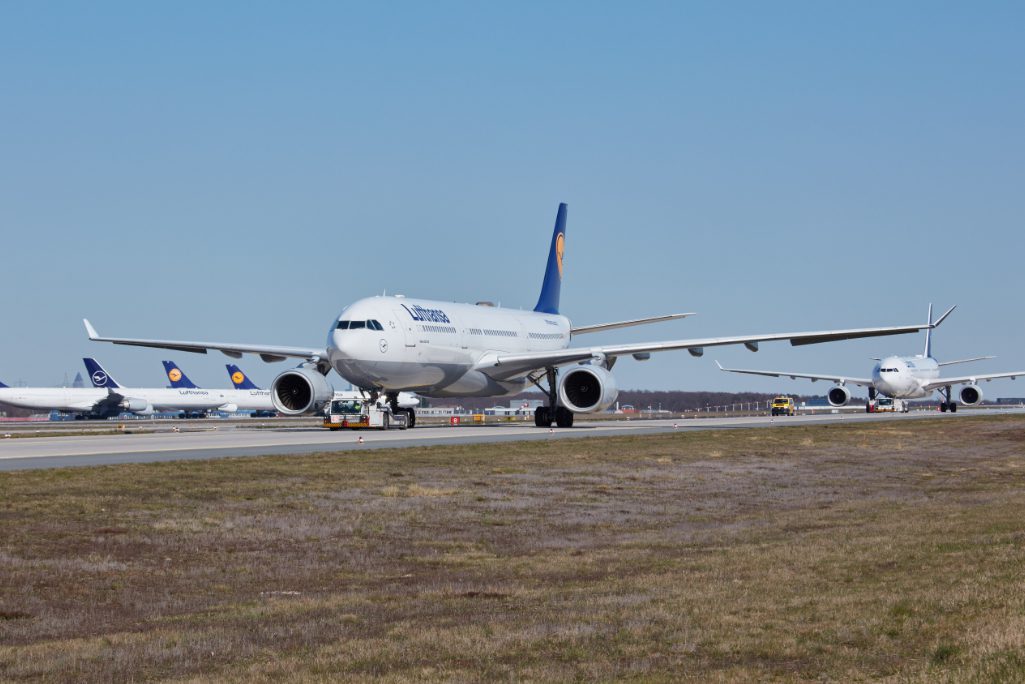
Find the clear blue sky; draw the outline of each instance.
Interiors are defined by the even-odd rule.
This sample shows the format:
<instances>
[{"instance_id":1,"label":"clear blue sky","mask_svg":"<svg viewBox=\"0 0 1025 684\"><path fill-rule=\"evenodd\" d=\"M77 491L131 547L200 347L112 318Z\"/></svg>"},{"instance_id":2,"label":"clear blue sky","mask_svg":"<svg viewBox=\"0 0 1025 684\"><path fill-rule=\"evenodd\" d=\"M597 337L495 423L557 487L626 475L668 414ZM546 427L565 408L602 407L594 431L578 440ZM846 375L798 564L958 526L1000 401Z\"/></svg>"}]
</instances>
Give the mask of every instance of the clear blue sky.
<instances>
[{"instance_id":1,"label":"clear blue sky","mask_svg":"<svg viewBox=\"0 0 1025 684\"><path fill-rule=\"evenodd\" d=\"M132 384L163 384L159 359L173 356L200 385L225 385L224 358L87 343L80 319L86 315L105 334L308 345L319 343L344 304L381 291L461 301L488 299L530 308L537 298L557 202L570 203L563 310L580 324L676 311L699 311L700 317L601 337L609 342L918 322L928 302L961 305L935 339L940 357L998 354L978 370L1025 369L1025 325L1020 298L1025 210L1025 3L539 3L14 3L0 6L0 220L4 282L0 379L51 386L80 369L82 355L95 354L115 375ZM654 389L819 389L823 386L721 374L712 360L736 365L865 374L872 355L919 352L920 335L802 348L767 343L757 355L740 348L710 349L702 360L674 352L616 366L621 387ZM246 359L243 366L264 385L284 366ZM1025 395L1025 384L988 385L989 395Z\"/></svg>"}]
</instances>

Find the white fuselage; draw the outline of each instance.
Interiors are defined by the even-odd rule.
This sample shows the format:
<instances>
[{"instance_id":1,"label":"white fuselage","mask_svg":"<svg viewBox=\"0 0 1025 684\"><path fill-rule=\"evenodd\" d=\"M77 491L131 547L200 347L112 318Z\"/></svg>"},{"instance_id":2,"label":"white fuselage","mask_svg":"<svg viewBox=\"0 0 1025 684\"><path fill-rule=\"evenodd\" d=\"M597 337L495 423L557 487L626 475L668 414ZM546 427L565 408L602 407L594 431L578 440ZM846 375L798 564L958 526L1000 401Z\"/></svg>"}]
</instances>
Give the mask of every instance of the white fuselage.
<instances>
[{"instance_id":1,"label":"white fuselage","mask_svg":"<svg viewBox=\"0 0 1025 684\"><path fill-rule=\"evenodd\" d=\"M877 391L887 397L905 399L925 398L931 394L933 390L926 390L923 386L939 377L939 366L935 359L923 356L904 357L898 356L884 358L874 367L872 377L873 385Z\"/></svg>"},{"instance_id":2,"label":"white fuselage","mask_svg":"<svg viewBox=\"0 0 1025 684\"><path fill-rule=\"evenodd\" d=\"M257 389L230 389L216 391L226 399L219 408L226 411L241 410L270 411L275 411L271 398L271 390Z\"/></svg>"},{"instance_id":3,"label":"white fuselage","mask_svg":"<svg viewBox=\"0 0 1025 684\"><path fill-rule=\"evenodd\" d=\"M215 409L226 403L223 391L194 389L139 388L118 388L112 391L123 398L123 410L139 413L151 413L155 411L190 410L202 410ZM69 388L13 387L0 389L0 402L23 408L85 412L92 411L95 406L112 396L106 388Z\"/></svg>"},{"instance_id":4,"label":"white fuselage","mask_svg":"<svg viewBox=\"0 0 1025 684\"><path fill-rule=\"evenodd\" d=\"M523 390L528 382L526 376L499 382L474 368L489 356L564 349L570 344L570 322L565 316L487 306L381 296L360 300L345 308L328 334L327 347L331 367L356 387L388 391L410 390L428 396L492 396L510 394Z\"/></svg>"}]
</instances>

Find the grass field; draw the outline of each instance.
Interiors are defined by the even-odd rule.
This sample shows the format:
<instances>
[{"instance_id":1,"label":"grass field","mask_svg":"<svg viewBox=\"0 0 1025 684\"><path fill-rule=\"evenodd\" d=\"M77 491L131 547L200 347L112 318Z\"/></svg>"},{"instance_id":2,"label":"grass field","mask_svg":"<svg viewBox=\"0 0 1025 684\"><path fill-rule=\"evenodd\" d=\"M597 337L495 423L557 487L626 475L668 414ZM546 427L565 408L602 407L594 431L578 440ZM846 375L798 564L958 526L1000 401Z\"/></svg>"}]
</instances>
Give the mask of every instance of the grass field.
<instances>
[{"instance_id":1,"label":"grass field","mask_svg":"<svg viewBox=\"0 0 1025 684\"><path fill-rule=\"evenodd\" d=\"M768 680L1025 681L1025 418L983 417L851 425L685 433L655 436L134 465L0 474L0 680L91 681L467 680Z\"/></svg>"}]
</instances>

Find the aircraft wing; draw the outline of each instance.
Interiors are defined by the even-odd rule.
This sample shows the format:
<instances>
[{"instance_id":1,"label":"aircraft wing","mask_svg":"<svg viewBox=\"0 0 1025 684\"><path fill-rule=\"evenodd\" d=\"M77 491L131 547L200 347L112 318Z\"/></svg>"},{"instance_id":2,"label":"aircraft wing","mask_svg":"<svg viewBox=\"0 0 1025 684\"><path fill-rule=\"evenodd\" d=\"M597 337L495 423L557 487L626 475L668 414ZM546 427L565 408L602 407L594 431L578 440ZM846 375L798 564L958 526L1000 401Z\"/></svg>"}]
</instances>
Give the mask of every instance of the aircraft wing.
<instances>
[{"instance_id":1,"label":"aircraft wing","mask_svg":"<svg viewBox=\"0 0 1025 684\"><path fill-rule=\"evenodd\" d=\"M121 345L150 347L205 354L210 350L220 351L231 358L240 358L247 353L257 354L266 362L284 361L288 358L305 358L317 357L326 358L326 348L311 348L210 342L158 340L127 338L104 337L99 335L87 319L83 320L90 340L108 342Z\"/></svg>"},{"instance_id":2,"label":"aircraft wing","mask_svg":"<svg viewBox=\"0 0 1025 684\"><path fill-rule=\"evenodd\" d=\"M499 380L512 378L522 374L548 367L565 365L591 359L598 360L630 355L642 359L655 352L687 349L693 356L702 356L705 347L742 344L752 351L757 351L759 342L788 340L794 346L861 338L905 334L933 328L943 320L945 314L937 322L903 326L773 334L693 339L648 343L639 343L571 348L562 350L506 354L495 353L484 356L476 368Z\"/></svg>"},{"instance_id":3,"label":"aircraft wing","mask_svg":"<svg viewBox=\"0 0 1025 684\"><path fill-rule=\"evenodd\" d=\"M571 335L577 335L622 328L679 319L695 315L694 313L678 313L659 316L608 323L597 324L575 327L571 329Z\"/></svg>"},{"instance_id":4,"label":"aircraft wing","mask_svg":"<svg viewBox=\"0 0 1025 684\"><path fill-rule=\"evenodd\" d=\"M964 384L975 384L979 381L990 381L995 379L1008 378L1014 379L1019 376L1025 376L1025 371L1020 371L1016 372L1009 372L989 374L982 374L967 376L942 378L938 378L922 385L923 389L928 390L932 390L951 385Z\"/></svg>"},{"instance_id":5,"label":"aircraft wing","mask_svg":"<svg viewBox=\"0 0 1025 684\"><path fill-rule=\"evenodd\" d=\"M822 380L834 382L840 384L851 384L863 386L872 386L874 382L870 379L838 375L827 375L789 372L785 371L770 371L726 368L722 367L717 361L716 363L720 370L728 372L767 376L774 377L788 377L792 379L808 379L812 381Z\"/></svg>"}]
</instances>

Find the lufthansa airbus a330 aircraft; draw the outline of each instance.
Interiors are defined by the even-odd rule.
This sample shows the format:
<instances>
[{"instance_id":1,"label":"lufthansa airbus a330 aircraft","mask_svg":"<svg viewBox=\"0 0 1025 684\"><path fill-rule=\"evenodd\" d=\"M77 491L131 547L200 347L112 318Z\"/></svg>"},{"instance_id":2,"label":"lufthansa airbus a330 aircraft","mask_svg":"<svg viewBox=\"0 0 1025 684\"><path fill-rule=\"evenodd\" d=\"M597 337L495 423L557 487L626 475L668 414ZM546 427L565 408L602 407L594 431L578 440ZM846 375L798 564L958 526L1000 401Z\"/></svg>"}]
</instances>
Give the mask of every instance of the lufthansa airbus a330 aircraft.
<instances>
[{"instance_id":1,"label":"lufthansa airbus a330 aircraft","mask_svg":"<svg viewBox=\"0 0 1025 684\"><path fill-rule=\"evenodd\" d=\"M406 411L410 427L415 421L414 409L397 406L399 391L410 391L428 397L498 396L514 394L536 386L546 394L548 405L535 410L535 425L572 427L575 412L600 412L613 404L619 392L611 369L621 356L648 359L652 352L687 349L693 356L702 356L705 347L740 344L755 352L760 342L786 340L795 345L916 332L931 327L930 323L889 327L751 335L643 343L584 346L570 346L573 336L679 318L690 314L680 314L577 327L558 310L564 266L567 208L559 205L540 297L533 311L511 310L486 303L464 304L389 296L369 297L350 304L331 322L325 346L305 347L108 337L100 336L87 319L84 323L90 340L201 353L217 350L235 359L252 352L267 362L302 359L301 366L279 373L271 386L273 404L282 414L297 415L319 411L334 395L325 376L332 370L375 400L383 395L395 411Z\"/></svg>"},{"instance_id":2,"label":"lufthansa airbus a330 aircraft","mask_svg":"<svg viewBox=\"0 0 1025 684\"><path fill-rule=\"evenodd\" d=\"M989 359L994 357L988 356L944 362L939 362L932 356L931 329L937 326L957 307L952 307L927 328L924 354L912 356L891 356L877 360L871 378L860 378L847 376L726 368L718 364L720 369L727 372L749 374L796 379L824 380L836 383L827 393L827 399L832 406L840 407L849 403L851 396L846 384L868 387L870 401L878 394L895 399L921 399L929 396L935 391L939 391L943 397L939 410L955 412L958 406L952 397L952 386L964 384L959 394L962 403L969 406L979 404L984 397L978 382L1025 375L1025 371L979 374L941 378L939 372L940 367ZM930 303L928 315L931 322L932 306Z\"/></svg>"}]
</instances>

